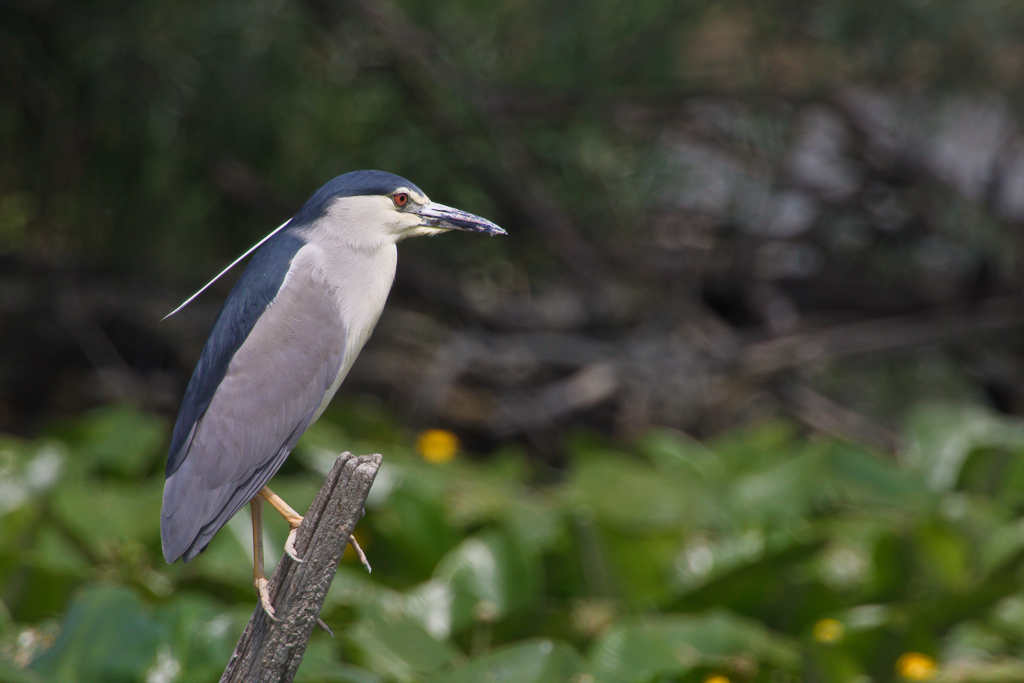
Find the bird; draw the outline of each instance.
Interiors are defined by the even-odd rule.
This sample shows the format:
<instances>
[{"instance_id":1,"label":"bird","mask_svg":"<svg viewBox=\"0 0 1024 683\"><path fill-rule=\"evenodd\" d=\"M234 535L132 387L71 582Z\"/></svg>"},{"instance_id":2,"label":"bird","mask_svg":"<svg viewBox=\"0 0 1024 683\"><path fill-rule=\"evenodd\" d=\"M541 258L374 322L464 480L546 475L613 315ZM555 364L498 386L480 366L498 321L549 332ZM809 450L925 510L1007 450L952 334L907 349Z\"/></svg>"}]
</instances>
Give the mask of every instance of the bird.
<instances>
[{"instance_id":1,"label":"bird","mask_svg":"<svg viewBox=\"0 0 1024 683\"><path fill-rule=\"evenodd\" d=\"M309 426L319 418L351 368L378 321L395 277L398 242L408 237L439 234L455 230L497 235L507 232L484 218L431 201L421 189L402 177L382 171L364 170L339 175L318 189L295 214L174 311L180 310L250 252L255 252L219 311L186 389L171 436L161 510L162 551L166 562L189 561L205 550L214 535L248 502L253 516L254 584L265 612L275 618L263 565L262 502L266 499L288 522L290 529L284 552L301 563L293 543L303 517L266 486Z\"/></svg>"}]
</instances>

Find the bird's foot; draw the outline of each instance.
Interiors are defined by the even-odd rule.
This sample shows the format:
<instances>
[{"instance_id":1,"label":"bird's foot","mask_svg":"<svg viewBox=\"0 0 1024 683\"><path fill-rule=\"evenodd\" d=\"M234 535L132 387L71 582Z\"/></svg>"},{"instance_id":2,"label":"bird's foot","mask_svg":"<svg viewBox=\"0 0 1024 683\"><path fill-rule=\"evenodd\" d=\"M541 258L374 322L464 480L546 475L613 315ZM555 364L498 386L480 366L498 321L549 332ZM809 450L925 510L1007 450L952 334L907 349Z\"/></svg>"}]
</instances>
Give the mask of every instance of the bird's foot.
<instances>
[{"instance_id":1,"label":"bird's foot","mask_svg":"<svg viewBox=\"0 0 1024 683\"><path fill-rule=\"evenodd\" d=\"M363 566L365 566L368 572L371 573L372 569L365 554L359 545L355 537L350 535L349 542Z\"/></svg>"},{"instance_id":2,"label":"bird's foot","mask_svg":"<svg viewBox=\"0 0 1024 683\"><path fill-rule=\"evenodd\" d=\"M291 528L285 543L284 550L287 555L293 560L298 563L303 563L306 561L298 556L295 544L298 528L302 518L299 518L298 524Z\"/></svg>"},{"instance_id":3,"label":"bird's foot","mask_svg":"<svg viewBox=\"0 0 1024 683\"><path fill-rule=\"evenodd\" d=\"M270 503L288 522L290 529L284 548L285 553L295 561L299 563L305 562L298 555L295 545L297 532L304 518L300 515L268 487L264 486L258 493L258 496Z\"/></svg>"},{"instance_id":4,"label":"bird's foot","mask_svg":"<svg viewBox=\"0 0 1024 683\"><path fill-rule=\"evenodd\" d=\"M275 614L275 610L271 602L268 587L269 581L264 577L258 577L253 581L259 594L261 605L269 618L275 621L279 621Z\"/></svg>"}]
</instances>

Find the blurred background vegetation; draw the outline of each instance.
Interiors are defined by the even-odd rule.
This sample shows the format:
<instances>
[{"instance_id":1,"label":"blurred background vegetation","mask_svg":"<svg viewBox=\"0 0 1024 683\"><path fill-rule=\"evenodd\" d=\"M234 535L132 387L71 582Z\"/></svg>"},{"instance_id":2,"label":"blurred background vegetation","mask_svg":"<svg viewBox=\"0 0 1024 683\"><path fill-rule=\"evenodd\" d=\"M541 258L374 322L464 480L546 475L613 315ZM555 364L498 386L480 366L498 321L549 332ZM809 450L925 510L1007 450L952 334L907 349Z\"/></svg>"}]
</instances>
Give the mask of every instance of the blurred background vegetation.
<instances>
[{"instance_id":1,"label":"blurred background vegetation","mask_svg":"<svg viewBox=\"0 0 1024 683\"><path fill-rule=\"evenodd\" d=\"M510 236L489 241L454 235L402 244L397 282L381 323L328 414L306 435L273 487L304 510L340 450L386 456L357 534L375 569L371 576L346 555L322 615L337 635L313 634L300 681L733 682L1024 681L1024 358L1021 345L1024 236L1024 4L985 0L641 1L211 0L7 0L0 4L0 681L209 681L217 679L253 606L247 515L238 515L195 562L167 567L160 556L158 519L167 441L179 399L232 276L167 322L159 318L295 210L326 179L364 167L405 175L435 199L494 219ZM287 527L271 518L269 550L281 548Z\"/></svg>"}]
</instances>

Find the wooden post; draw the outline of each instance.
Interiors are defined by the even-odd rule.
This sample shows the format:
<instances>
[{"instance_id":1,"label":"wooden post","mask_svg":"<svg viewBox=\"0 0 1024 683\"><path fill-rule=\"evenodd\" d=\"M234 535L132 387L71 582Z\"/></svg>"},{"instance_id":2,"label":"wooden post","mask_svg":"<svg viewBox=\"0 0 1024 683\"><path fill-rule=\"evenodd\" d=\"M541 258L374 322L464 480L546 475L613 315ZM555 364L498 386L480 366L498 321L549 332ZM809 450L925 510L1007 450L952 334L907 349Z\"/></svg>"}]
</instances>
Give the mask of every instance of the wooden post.
<instances>
[{"instance_id":1,"label":"wooden post","mask_svg":"<svg viewBox=\"0 0 1024 683\"><path fill-rule=\"evenodd\" d=\"M351 534L362 515L366 497L382 461L380 454L356 457L346 452L339 457L301 524L296 539L296 551L305 561L299 564L284 554L270 580L269 593L279 621L270 619L258 602L221 679L221 683L249 681L290 683L294 678L334 576Z\"/></svg>"}]
</instances>

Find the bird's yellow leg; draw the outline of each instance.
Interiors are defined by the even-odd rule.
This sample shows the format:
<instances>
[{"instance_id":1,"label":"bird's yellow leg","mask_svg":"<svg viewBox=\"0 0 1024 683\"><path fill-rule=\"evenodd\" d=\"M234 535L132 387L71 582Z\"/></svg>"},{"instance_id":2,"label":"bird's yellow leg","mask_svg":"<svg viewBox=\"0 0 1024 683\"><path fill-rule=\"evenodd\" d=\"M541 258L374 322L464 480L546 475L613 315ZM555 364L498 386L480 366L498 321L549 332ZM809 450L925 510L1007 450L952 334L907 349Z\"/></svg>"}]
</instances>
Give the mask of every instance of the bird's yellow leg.
<instances>
[{"instance_id":1,"label":"bird's yellow leg","mask_svg":"<svg viewBox=\"0 0 1024 683\"><path fill-rule=\"evenodd\" d=\"M290 531L285 544L285 552L297 562L305 562L298 557L294 544L298 529L304 519L281 498L265 485L258 494L275 508L287 521L290 527ZM365 554L359 545L354 536L350 536L349 541L363 565L371 572L371 567Z\"/></svg>"},{"instance_id":2,"label":"bird's yellow leg","mask_svg":"<svg viewBox=\"0 0 1024 683\"><path fill-rule=\"evenodd\" d=\"M276 620L275 611L271 603L268 588L268 581L265 574L263 544L262 513L262 499L258 495L250 501L252 519L254 567L254 584L258 592L262 607L269 617Z\"/></svg>"},{"instance_id":3,"label":"bird's yellow leg","mask_svg":"<svg viewBox=\"0 0 1024 683\"><path fill-rule=\"evenodd\" d=\"M265 485L257 494L265 500L281 514L289 524L290 530L284 548L285 552L296 562L305 562L298 557L294 544L298 529L303 520L303 516L300 515L281 498Z\"/></svg>"}]
</instances>

